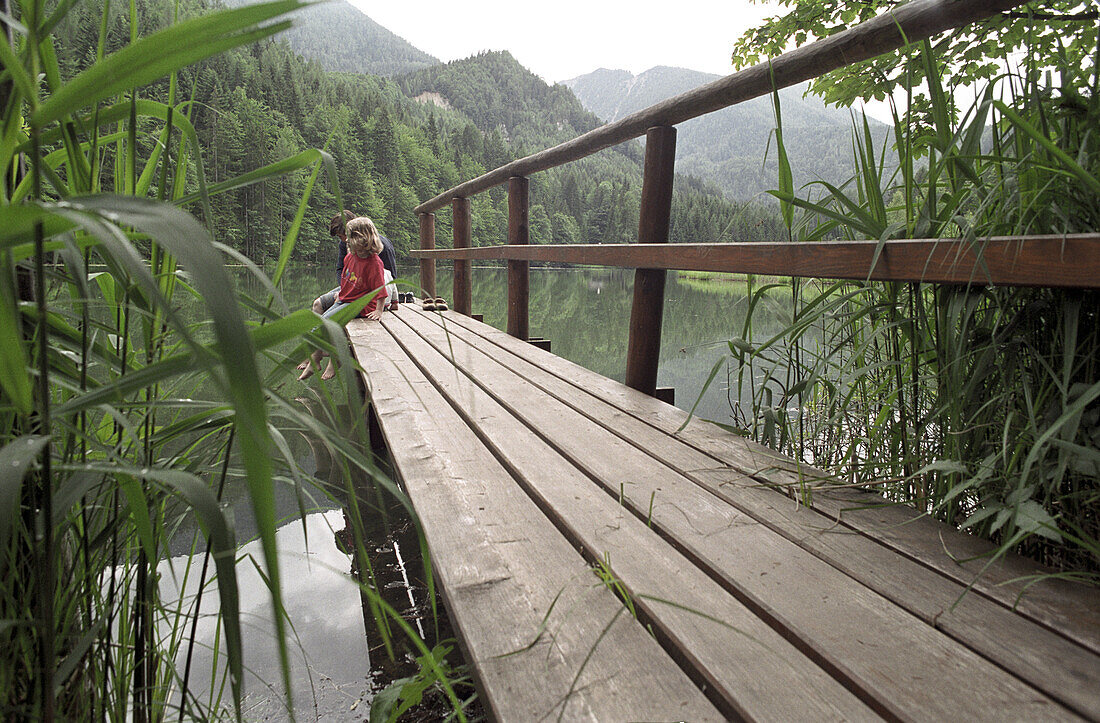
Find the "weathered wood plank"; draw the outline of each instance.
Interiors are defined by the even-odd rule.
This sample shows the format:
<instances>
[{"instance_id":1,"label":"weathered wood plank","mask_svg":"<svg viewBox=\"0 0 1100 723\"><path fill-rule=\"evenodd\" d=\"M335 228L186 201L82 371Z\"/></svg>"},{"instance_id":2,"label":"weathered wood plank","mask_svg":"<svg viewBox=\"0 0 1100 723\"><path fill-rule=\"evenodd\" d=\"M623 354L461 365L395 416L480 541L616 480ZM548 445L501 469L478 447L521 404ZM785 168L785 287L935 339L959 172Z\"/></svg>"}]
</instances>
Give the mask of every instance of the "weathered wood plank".
<instances>
[{"instance_id":1,"label":"weathered wood plank","mask_svg":"<svg viewBox=\"0 0 1100 723\"><path fill-rule=\"evenodd\" d=\"M620 267L689 270L728 273L747 273L812 278L1065 288L1100 288L1100 233L1013 237L996 237L982 241L980 255L972 242L956 239L891 240L886 242L878 256L879 241L838 241L783 243L548 245L521 247L492 246L461 250L438 250L424 254L414 251L413 256L460 259L507 259Z\"/></svg>"},{"instance_id":2,"label":"weathered wood plank","mask_svg":"<svg viewBox=\"0 0 1100 723\"><path fill-rule=\"evenodd\" d=\"M846 523L964 585L973 585L974 590L1047 626L1100 654L1100 610L1095 588L1059 579L1034 580L1035 576L1051 572L1039 564L1014 555L990 564L986 558L995 548L988 542L951 529L906 507L888 504L875 494L850 490L834 490L812 494L810 504L834 519L840 514ZM682 431L678 431L689 418L684 411L635 392L611 380L561 358L513 344L498 331L481 323L469 327L512 354L537 364L578 387L587 390L653 426L674 435L745 474L784 487L798 486L801 474L813 481L828 476L807 466L793 470L791 460L747 439L734 444L729 434L711 424L693 418ZM924 533L910 535L919 526Z\"/></svg>"},{"instance_id":3,"label":"weathered wood plank","mask_svg":"<svg viewBox=\"0 0 1100 723\"><path fill-rule=\"evenodd\" d=\"M786 537L861 582L1083 714L1100 718L1100 658L1068 638L1034 623L1000 603L974 592L963 596L966 582L950 579L935 569L885 546L869 536L795 504L699 450L670 435L677 427L661 430L582 391L577 385L599 395L598 384L614 391L622 387L583 370L549 355L523 355L520 346L506 345L514 354L501 348L488 352L543 390L573 406L635 444L647 450ZM712 440L720 454L745 442L723 432ZM923 537L937 546L946 527L929 520ZM569 382L543 369L526 369L520 356L530 356L530 362L555 367L553 372L571 377ZM480 337L451 325L452 338L478 342ZM487 329L486 336L500 337L499 332ZM1091 614L1096 615L1097 602L1093 595ZM772 464L764 459L758 458L758 466Z\"/></svg>"},{"instance_id":4,"label":"weathered wood plank","mask_svg":"<svg viewBox=\"0 0 1100 723\"><path fill-rule=\"evenodd\" d=\"M497 454L521 478L540 506L594 560L600 560L629 591L637 610L696 672L696 678L719 696L725 714L751 720L834 719L875 719L879 717L666 542L643 522L628 513L610 496L466 376L457 374L447 354L470 361L481 354L460 343L453 348L433 346L420 333L426 329L429 337L443 336L435 325L404 316L411 326L399 330L396 322L387 324L404 348ZM796 696L783 694L796 688L801 692ZM728 525L738 524L731 515Z\"/></svg>"},{"instance_id":5,"label":"weathered wood plank","mask_svg":"<svg viewBox=\"0 0 1100 723\"><path fill-rule=\"evenodd\" d=\"M1020 0L920 0L904 4L845 31L814 42L674 97L549 149L512 162L442 193L415 208L417 214L439 209L456 197L468 197L502 184L511 176L526 176L587 156L604 149L641 136L651 127L673 125L819 76L825 73L884 53L1023 4Z\"/></svg>"},{"instance_id":6,"label":"weathered wood plank","mask_svg":"<svg viewBox=\"0 0 1100 723\"><path fill-rule=\"evenodd\" d=\"M469 662L475 669L485 703L496 719L522 721L541 719L606 721L618 717L721 720L719 713L604 586L598 585L590 567L539 511L380 325L355 319L347 327L391 451L424 529L436 572ZM392 318L415 312L405 304Z\"/></svg>"},{"instance_id":7,"label":"weathered wood plank","mask_svg":"<svg viewBox=\"0 0 1100 723\"><path fill-rule=\"evenodd\" d=\"M802 649L884 713L901 718L923 709L943 717L954 714L982 716L994 711L1010 717L1071 717L1068 711L846 575L738 509L726 505L691 480L643 450L676 443L651 428L637 446L544 392L545 376L516 373L517 360L474 351L458 330L444 331L427 319L409 320L443 354L452 349L459 366L514 415L523 419L571 462L603 485L609 498L617 496L642 519L651 513L653 526L751 608L780 629ZM933 702L909 683L918 676L933 681L943 698ZM685 447L695 461L714 462ZM780 503L786 500L772 491L760 490ZM566 507L554 507L554 513L568 514Z\"/></svg>"}]
</instances>

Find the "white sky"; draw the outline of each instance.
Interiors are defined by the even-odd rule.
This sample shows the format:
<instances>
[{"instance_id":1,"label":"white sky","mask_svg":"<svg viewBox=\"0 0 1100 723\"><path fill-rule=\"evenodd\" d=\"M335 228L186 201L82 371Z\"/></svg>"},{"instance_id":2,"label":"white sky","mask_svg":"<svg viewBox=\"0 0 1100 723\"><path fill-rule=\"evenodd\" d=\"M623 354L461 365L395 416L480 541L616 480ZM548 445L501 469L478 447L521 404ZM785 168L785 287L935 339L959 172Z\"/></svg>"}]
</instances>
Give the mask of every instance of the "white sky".
<instances>
[{"instance_id":1,"label":"white sky","mask_svg":"<svg viewBox=\"0 0 1100 723\"><path fill-rule=\"evenodd\" d=\"M636 74L658 65L676 66L723 75L731 73L730 55L735 39L763 18L782 12L779 2L752 4L746 0L680 0L660 3L649 0L561 0L546 2L490 0L349 0L371 18L425 52L446 61L467 57L483 50L508 50L519 62L551 84L601 68L624 69Z\"/></svg>"}]
</instances>

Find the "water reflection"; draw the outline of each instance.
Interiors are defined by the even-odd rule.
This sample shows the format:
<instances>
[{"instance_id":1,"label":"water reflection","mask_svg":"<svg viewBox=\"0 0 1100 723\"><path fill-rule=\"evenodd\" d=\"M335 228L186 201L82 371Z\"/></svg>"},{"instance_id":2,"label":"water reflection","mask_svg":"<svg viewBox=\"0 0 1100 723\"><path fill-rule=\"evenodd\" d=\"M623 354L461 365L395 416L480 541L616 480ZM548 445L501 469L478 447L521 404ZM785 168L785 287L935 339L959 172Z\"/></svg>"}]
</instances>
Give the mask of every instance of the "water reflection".
<instances>
[{"instance_id":1,"label":"water reflection","mask_svg":"<svg viewBox=\"0 0 1100 723\"><path fill-rule=\"evenodd\" d=\"M587 268L573 269L531 268L529 311L531 335L551 339L553 353L619 382L624 380L634 270L611 268ZM676 404L686 410L692 408L716 362L730 358L728 341L744 336L749 303L744 282L680 278L674 271L667 274L658 385L675 388ZM506 329L507 271L500 267L474 267L472 274L472 311L483 315L485 322L499 329ZM737 369L726 363L704 395L695 413L705 418L725 423L735 422L734 405L750 401L737 395ZM752 313L751 340L758 344L769 339L790 323L790 294L778 291L764 295ZM444 295L451 294L452 270L441 265L437 273L437 290ZM410 280L416 279L416 268L398 270ZM763 370L755 369L757 382L763 378Z\"/></svg>"},{"instance_id":2,"label":"water reflection","mask_svg":"<svg viewBox=\"0 0 1100 723\"><path fill-rule=\"evenodd\" d=\"M382 599L423 635L426 587L418 558L417 534L410 520L390 494L378 488L370 478L337 464L321 440L303 430L301 434L285 436L307 482L300 484L284 476L275 479L276 513L280 519L293 519L277 531L283 599L292 632L288 644L295 717L299 720L345 720L352 716L366 717L373 694L395 679L415 672L402 633L393 629L394 644L387 647L378 631L379 609L365 588L380 591ZM240 546L237 568L245 668L244 715L251 720L281 720L289 718L282 682L270 598L264 579L261 542L255 541ZM212 674L225 669L225 653L214 651L221 644L216 583L208 574L196 632L188 689L206 706L232 710L229 682ZM172 558L161 562L161 595L167 600L182 598L192 604L198 595L202 556L188 557L194 527L181 526L171 542ZM256 528L244 484L230 480L223 498L240 540L255 536ZM365 439L356 439L349 409L341 408L332 424L369 452L364 425L358 427ZM322 411L312 400L305 396L297 400L315 417ZM188 653L186 647L176 656L181 675Z\"/></svg>"},{"instance_id":3,"label":"water reflection","mask_svg":"<svg viewBox=\"0 0 1100 723\"><path fill-rule=\"evenodd\" d=\"M358 583L349 573L349 557L336 546L334 531L344 527L343 511L331 510L312 514L281 527L277 536L285 605L294 630L289 646L295 714L299 720L327 719L338 720L368 701L373 689L369 674L369 655ZM244 712L247 719L286 719L286 703L279 683L281 679L269 594L260 573L262 554L259 540L241 546L238 568L241 620L246 660ZM214 647L218 640L217 595L210 582L203 598L196 638L191 689L200 700L210 700L224 684L225 704L229 704L228 683L219 679L212 684L209 671L214 670ZM187 558L180 556L161 562L162 595L170 599L182 595L192 599L198 591L197 569L193 569L182 590L177 584L185 577Z\"/></svg>"},{"instance_id":4,"label":"water reflection","mask_svg":"<svg viewBox=\"0 0 1100 723\"><path fill-rule=\"evenodd\" d=\"M294 630L291 645L295 715L302 720L341 720L366 717L370 698L379 686L410 673L408 651L399 632L392 661L376 629L377 607L361 592L360 581L373 587L432 643L451 636L447 622L425 617L426 588L415 529L386 496L362 478L350 486L355 500L349 499L343 468L335 468L324 444L306 434L288 437L302 471L336 492L332 494L284 481L276 487L277 513L288 520L304 509L310 514L279 529L278 539L284 584L284 600ZM620 269L535 269L531 270L530 322L532 335L550 338L556 354L613 379L623 380L634 272ZM677 405L690 409L716 360L730 358L727 341L743 336L748 303L743 285L693 282L668 274L658 384L675 387ZM267 590L257 568L262 555L257 542L242 546L238 569L247 672L245 715L252 720L286 718ZM208 581L199 622L191 687L201 699L230 695L227 681L210 679L218 637L215 584ZM473 271L473 310L498 329L506 327L506 270L483 266ZM161 563L162 594L168 599L182 595L192 600L198 590L198 562L185 577L191 530L183 530L172 542L172 558ZM300 269L288 273L282 290L289 309L301 308L332 283L328 270ZM751 339L757 343L771 337L790 321L789 296L766 296L753 312ZM701 417L729 423L740 400L730 386L728 366L708 390L696 411ZM233 509L238 539L254 537L255 527L243 485L229 485L224 502ZM437 290L450 299L450 269L439 266ZM398 269L408 288L416 288L417 269ZM250 293L259 298L268 292L262 286L246 280ZM364 519L358 529L348 509L356 506ZM363 432L357 441L365 450L370 445ZM356 429L346 419L340 429Z\"/></svg>"}]
</instances>

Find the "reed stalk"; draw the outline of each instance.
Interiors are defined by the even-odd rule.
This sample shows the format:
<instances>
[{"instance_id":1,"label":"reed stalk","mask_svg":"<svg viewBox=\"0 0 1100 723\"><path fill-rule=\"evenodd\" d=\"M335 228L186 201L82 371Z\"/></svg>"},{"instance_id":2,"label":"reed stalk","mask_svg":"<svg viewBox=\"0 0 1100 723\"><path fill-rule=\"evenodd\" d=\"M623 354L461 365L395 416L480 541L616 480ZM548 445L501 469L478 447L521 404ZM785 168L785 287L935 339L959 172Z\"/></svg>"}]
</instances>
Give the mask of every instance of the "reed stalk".
<instances>
[{"instance_id":1,"label":"reed stalk","mask_svg":"<svg viewBox=\"0 0 1100 723\"><path fill-rule=\"evenodd\" d=\"M388 494L401 495L335 421L337 403L362 411L352 360L346 357L340 395L320 400L326 424L283 395L296 361L316 346L340 349L343 330L331 323L322 328L313 312L288 310L277 285L302 223L302 211L288 232L273 283L253 266L256 286L269 292L264 302L246 297L225 269L227 249L199 219L210 219L210 195L306 169L313 173L303 189L302 209L320 174L339 198L332 159L316 149L208 188L187 101L178 102L177 71L196 61L270 36L288 27L287 14L302 7L300 0L280 0L182 18L142 38L137 3L128 4L129 42L107 53L109 3L104 5L95 62L69 78L58 68L54 36L72 4L24 0L10 16L11 42L0 42L0 386L0 689L0 718L134 721L240 716L247 652L243 647L236 575L237 535L222 503L226 479L243 479L262 545L288 710L292 710L287 635L275 542L274 486L308 479L281 439L307 430L334 451L350 489L354 469L371 477ZM171 536L182 529L197 529L185 575L198 575L201 594L218 596L219 622L209 696L201 701L192 688L191 660L200 600L163 597L159 579ZM374 605L383 624L394 612L380 603ZM388 623L383 634L409 628Z\"/></svg>"},{"instance_id":2,"label":"reed stalk","mask_svg":"<svg viewBox=\"0 0 1100 723\"><path fill-rule=\"evenodd\" d=\"M753 437L850 482L871 484L894 502L908 504L997 543L999 550L1026 553L1076 579L1100 582L1100 453L1100 375L1100 297L1095 292L990 287L977 278L968 286L875 283L789 284L796 301L787 328L770 339L754 339L749 319L741 337L730 344L739 395L733 414ZM774 196L803 213L792 225L796 238L964 238L980 250L988 236L1094 231L1100 218L1100 118L1096 67L1065 76L1059 88L1042 84L1037 73L1007 74L956 121L932 45L926 42L916 49L928 77L929 108L918 118L916 102L904 116L895 111L896 172L889 174L884 149L876 149L865 119L854 122L852 147L857 174L841 187L817 182L795 194L782 172ZM762 367L767 375L759 384L751 372ZM785 159L781 133L776 134L780 158ZM750 294L750 316L760 298Z\"/></svg>"}]
</instances>

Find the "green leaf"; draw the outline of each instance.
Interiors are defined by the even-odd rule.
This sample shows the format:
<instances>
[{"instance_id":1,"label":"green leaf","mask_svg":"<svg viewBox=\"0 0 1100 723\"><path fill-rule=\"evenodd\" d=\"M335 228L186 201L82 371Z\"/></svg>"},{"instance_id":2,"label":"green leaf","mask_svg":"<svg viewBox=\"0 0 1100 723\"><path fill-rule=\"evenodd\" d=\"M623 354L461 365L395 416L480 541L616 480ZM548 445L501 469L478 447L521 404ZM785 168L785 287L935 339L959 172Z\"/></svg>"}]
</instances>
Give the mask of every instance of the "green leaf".
<instances>
[{"instance_id":1,"label":"green leaf","mask_svg":"<svg viewBox=\"0 0 1100 723\"><path fill-rule=\"evenodd\" d=\"M0 451L0 549L7 549L7 544L19 518L23 480L36 458L48 444L49 438L44 436L26 435L17 438L5 445Z\"/></svg>"},{"instance_id":2,"label":"green leaf","mask_svg":"<svg viewBox=\"0 0 1100 723\"><path fill-rule=\"evenodd\" d=\"M198 61L230 49L263 39L290 27L290 21L285 21L259 27L263 23L306 6L298 0L277 0L272 2L205 14L158 31L136 41L89 67L53 93L30 117L31 125L40 128L114 95L145 85Z\"/></svg>"},{"instance_id":3,"label":"green leaf","mask_svg":"<svg viewBox=\"0 0 1100 723\"><path fill-rule=\"evenodd\" d=\"M5 273L0 281L0 388L18 412L25 415L30 414L33 409L33 398L31 382L28 372L29 365L23 337L23 331L14 290L11 283L12 275ZM4 262L5 271L10 270L9 255Z\"/></svg>"},{"instance_id":4,"label":"green leaf","mask_svg":"<svg viewBox=\"0 0 1100 723\"><path fill-rule=\"evenodd\" d=\"M152 521L149 515L149 503L140 480L136 476L126 475L117 475L119 486L127 500L130 513L146 556L150 560L158 560L158 546L153 533Z\"/></svg>"},{"instance_id":5,"label":"green leaf","mask_svg":"<svg viewBox=\"0 0 1100 723\"><path fill-rule=\"evenodd\" d=\"M277 642L286 691L290 697L289 662L286 647L285 620L280 591L279 563L276 552L276 514L272 475L272 442L268 428L265 394L261 383L251 336L247 332L231 279L226 271L220 254L201 225L185 211L168 204L133 197L102 195L64 201L64 208L104 218L114 223L133 227L153 238L179 261L182 268L186 269L209 312L216 340L215 346L224 376L224 391L233 405L240 449L267 572L270 578ZM220 383L214 367L209 367L213 383ZM192 348L196 356L206 351L195 343Z\"/></svg>"},{"instance_id":6,"label":"green leaf","mask_svg":"<svg viewBox=\"0 0 1100 723\"><path fill-rule=\"evenodd\" d=\"M1037 535L1060 543L1062 538L1055 520L1039 503L1033 500L1026 500L1016 508L1015 523L1020 530Z\"/></svg>"}]
</instances>

